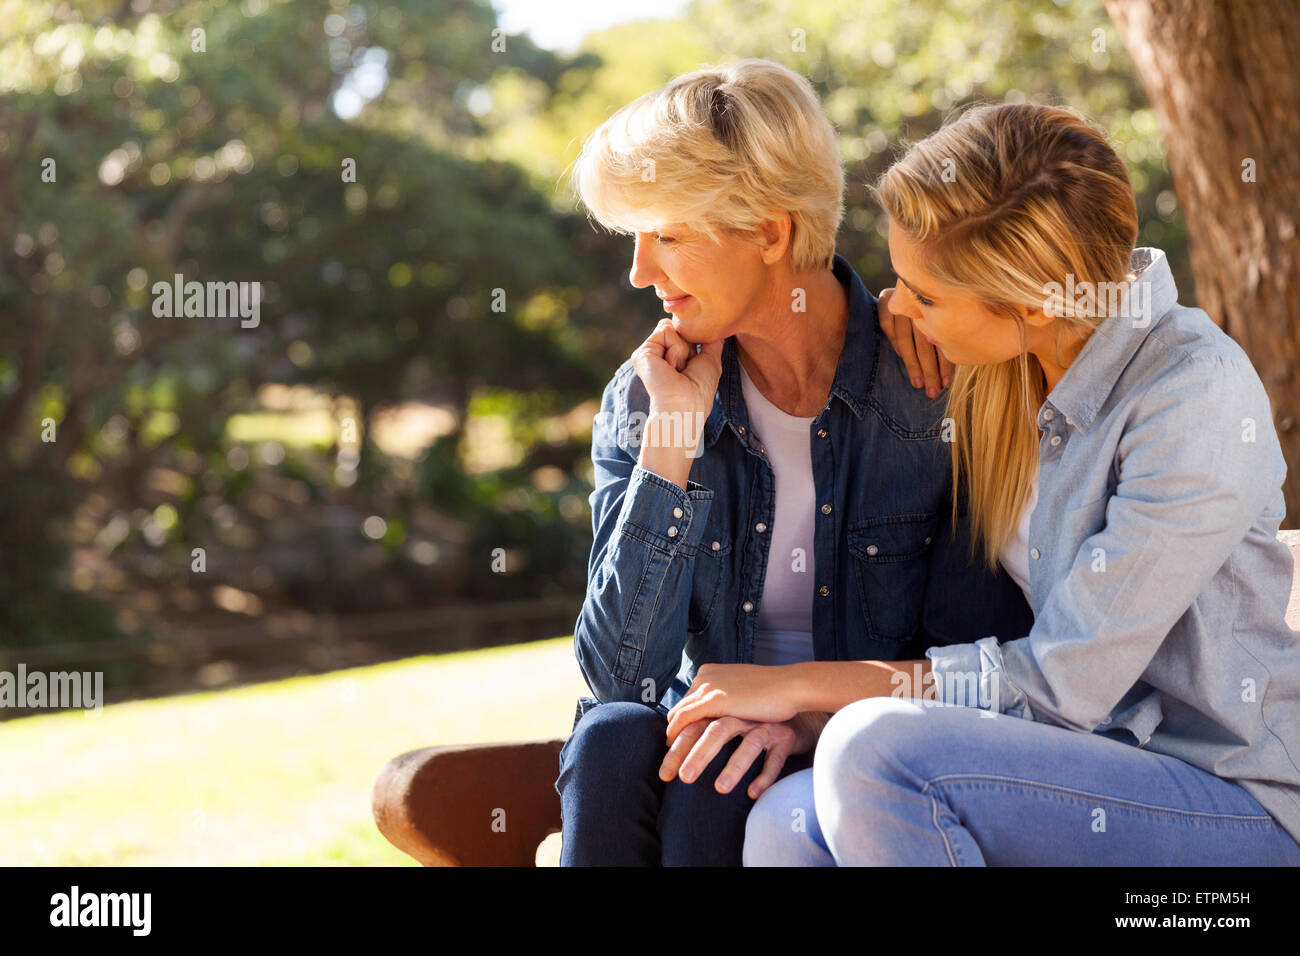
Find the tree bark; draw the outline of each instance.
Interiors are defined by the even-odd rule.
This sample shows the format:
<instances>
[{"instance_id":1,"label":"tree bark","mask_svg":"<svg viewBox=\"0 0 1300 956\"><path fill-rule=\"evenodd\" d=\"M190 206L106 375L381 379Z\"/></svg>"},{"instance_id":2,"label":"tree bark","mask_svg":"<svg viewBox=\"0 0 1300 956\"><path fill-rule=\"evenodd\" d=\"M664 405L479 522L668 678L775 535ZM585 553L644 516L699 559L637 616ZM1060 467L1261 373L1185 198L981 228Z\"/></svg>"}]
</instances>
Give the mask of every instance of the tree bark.
<instances>
[{"instance_id":1,"label":"tree bark","mask_svg":"<svg viewBox=\"0 0 1300 956\"><path fill-rule=\"evenodd\" d=\"M1130 55L1161 126L1171 172L1188 227L1197 303L1240 344L1252 360L1270 396L1275 424L1288 463L1286 528L1300 524L1300 286L1300 2L1282 0L1102 0Z\"/></svg>"}]
</instances>

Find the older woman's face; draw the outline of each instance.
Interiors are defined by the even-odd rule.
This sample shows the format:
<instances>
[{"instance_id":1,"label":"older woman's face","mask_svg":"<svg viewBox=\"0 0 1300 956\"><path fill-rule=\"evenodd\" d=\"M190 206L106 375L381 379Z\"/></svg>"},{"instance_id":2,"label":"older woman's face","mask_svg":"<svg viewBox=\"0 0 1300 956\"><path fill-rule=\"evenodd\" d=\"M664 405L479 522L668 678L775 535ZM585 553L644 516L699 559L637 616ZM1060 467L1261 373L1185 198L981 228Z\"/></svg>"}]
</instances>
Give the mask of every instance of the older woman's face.
<instances>
[{"instance_id":1,"label":"older woman's face","mask_svg":"<svg viewBox=\"0 0 1300 956\"><path fill-rule=\"evenodd\" d=\"M690 343L717 342L743 329L744 316L753 314L755 302L763 286L764 271L768 268L755 244L725 233L716 241L685 224L667 224L656 232L637 232L630 282L637 288L653 286L666 312L672 316L674 328Z\"/></svg>"}]
</instances>

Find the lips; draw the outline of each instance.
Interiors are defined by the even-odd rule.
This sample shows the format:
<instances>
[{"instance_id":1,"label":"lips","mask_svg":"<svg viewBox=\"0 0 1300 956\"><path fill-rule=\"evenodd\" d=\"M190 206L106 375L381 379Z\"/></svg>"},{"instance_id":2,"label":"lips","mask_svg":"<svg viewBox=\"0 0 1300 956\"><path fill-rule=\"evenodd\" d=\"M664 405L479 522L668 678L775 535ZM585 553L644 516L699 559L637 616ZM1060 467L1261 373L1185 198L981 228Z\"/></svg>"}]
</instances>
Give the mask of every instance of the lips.
<instances>
[{"instance_id":1,"label":"lips","mask_svg":"<svg viewBox=\"0 0 1300 956\"><path fill-rule=\"evenodd\" d=\"M666 311L672 311L684 305L690 300L691 296L685 294L675 297L671 297L659 296Z\"/></svg>"}]
</instances>

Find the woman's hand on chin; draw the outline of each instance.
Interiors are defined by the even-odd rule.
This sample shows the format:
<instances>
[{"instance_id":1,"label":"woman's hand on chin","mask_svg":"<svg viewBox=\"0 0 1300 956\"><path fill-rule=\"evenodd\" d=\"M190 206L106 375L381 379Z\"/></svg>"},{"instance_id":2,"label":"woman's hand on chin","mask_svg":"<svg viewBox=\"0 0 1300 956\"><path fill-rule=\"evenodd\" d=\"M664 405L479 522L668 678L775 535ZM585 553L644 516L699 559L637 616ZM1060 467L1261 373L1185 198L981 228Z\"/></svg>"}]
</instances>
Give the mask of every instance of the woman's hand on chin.
<instances>
[{"instance_id":1,"label":"woman's hand on chin","mask_svg":"<svg viewBox=\"0 0 1300 956\"><path fill-rule=\"evenodd\" d=\"M675 329L669 317L661 320L649 337L632 354L633 365L647 392L652 410L676 413L698 412L707 415L711 411L721 374L722 341L701 344L697 353L695 344L686 341Z\"/></svg>"},{"instance_id":2,"label":"woman's hand on chin","mask_svg":"<svg viewBox=\"0 0 1300 956\"><path fill-rule=\"evenodd\" d=\"M733 717L759 722L778 723L789 720L802 710L795 698L793 683L793 666L771 666L748 664L710 664L700 666L689 692L668 712L667 741L671 745L686 726L706 718Z\"/></svg>"}]
</instances>

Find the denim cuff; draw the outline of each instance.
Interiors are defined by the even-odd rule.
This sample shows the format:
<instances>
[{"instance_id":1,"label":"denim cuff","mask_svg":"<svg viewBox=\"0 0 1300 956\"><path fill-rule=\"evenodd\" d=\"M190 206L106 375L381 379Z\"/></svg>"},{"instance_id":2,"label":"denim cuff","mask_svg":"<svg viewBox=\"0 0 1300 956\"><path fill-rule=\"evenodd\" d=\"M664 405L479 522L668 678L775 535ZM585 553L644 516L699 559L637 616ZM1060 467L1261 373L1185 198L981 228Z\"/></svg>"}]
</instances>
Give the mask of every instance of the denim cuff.
<instances>
[{"instance_id":1,"label":"denim cuff","mask_svg":"<svg viewBox=\"0 0 1300 956\"><path fill-rule=\"evenodd\" d=\"M925 656L929 660L938 698L945 703L982 709L1032 720L1027 697L1022 690L1007 679L1000 647L996 637L986 637L972 643L927 648Z\"/></svg>"},{"instance_id":2,"label":"denim cuff","mask_svg":"<svg viewBox=\"0 0 1300 956\"><path fill-rule=\"evenodd\" d=\"M714 492L689 479L686 489L637 464L630 477L616 531L640 540L670 555L680 552L693 556L704 535L706 522Z\"/></svg>"}]
</instances>

